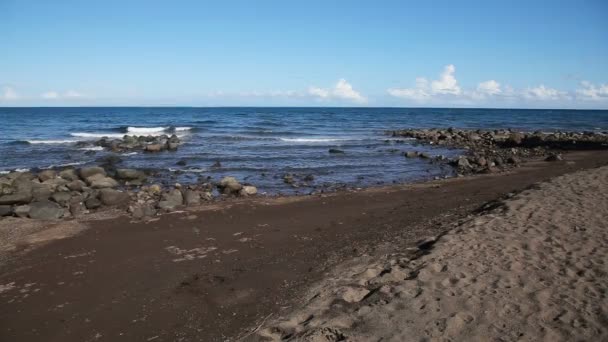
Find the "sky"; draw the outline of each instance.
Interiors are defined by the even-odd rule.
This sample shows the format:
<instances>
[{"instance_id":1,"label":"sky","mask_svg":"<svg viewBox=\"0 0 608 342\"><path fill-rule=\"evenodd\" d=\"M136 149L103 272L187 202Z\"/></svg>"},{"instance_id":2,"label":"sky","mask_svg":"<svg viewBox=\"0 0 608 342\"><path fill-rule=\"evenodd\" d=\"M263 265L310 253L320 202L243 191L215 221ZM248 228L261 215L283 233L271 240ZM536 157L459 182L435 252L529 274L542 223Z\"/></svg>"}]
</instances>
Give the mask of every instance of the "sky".
<instances>
[{"instance_id":1,"label":"sky","mask_svg":"<svg viewBox=\"0 0 608 342\"><path fill-rule=\"evenodd\" d=\"M316 1L193 1L115 0L68 1L0 0L0 106L338 106L547 108L608 109L608 0L551 1L381 1Z\"/></svg>"}]
</instances>

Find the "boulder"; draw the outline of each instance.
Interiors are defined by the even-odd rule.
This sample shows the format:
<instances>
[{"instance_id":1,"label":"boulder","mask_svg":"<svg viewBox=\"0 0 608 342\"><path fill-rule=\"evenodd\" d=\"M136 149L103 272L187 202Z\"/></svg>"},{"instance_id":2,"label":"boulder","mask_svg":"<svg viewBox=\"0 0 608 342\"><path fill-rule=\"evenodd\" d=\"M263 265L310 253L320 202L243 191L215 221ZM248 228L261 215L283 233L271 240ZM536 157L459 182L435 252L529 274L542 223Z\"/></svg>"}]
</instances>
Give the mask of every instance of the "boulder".
<instances>
[{"instance_id":1,"label":"boulder","mask_svg":"<svg viewBox=\"0 0 608 342\"><path fill-rule=\"evenodd\" d=\"M44 170L38 174L38 177L41 182L43 182L47 180L56 178L57 177L57 173L53 170Z\"/></svg>"},{"instance_id":2,"label":"boulder","mask_svg":"<svg viewBox=\"0 0 608 342\"><path fill-rule=\"evenodd\" d=\"M119 185L117 181L109 177L106 177L100 174L97 174L90 177L86 178L87 182L91 187L95 189L112 188L116 187Z\"/></svg>"},{"instance_id":3,"label":"boulder","mask_svg":"<svg viewBox=\"0 0 608 342\"><path fill-rule=\"evenodd\" d=\"M422 153L418 153L418 157L424 159L430 159L430 155L424 152L420 152Z\"/></svg>"},{"instance_id":4,"label":"boulder","mask_svg":"<svg viewBox=\"0 0 608 342\"><path fill-rule=\"evenodd\" d=\"M117 169L116 172L116 178L124 180L136 180L145 179L146 177L145 173L143 171L132 169Z\"/></svg>"},{"instance_id":5,"label":"boulder","mask_svg":"<svg viewBox=\"0 0 608 342\"><path fill-rule=\"evenodd\" d=\"M85 201L85 205L87 209L96 209L102 206L102 203L99 199L94 197L90 197Z\"/></svg>"},{"instance_id":6,"label":"boulder","mask_svg":"<svg viewBox=\"0 0 608 342\"><path fill-rule=\"evenodd\" d=\"M0 205L0 217L7 216L11 216L13 212L12 206L8 205Z\"/></svg>"},{"instance_id":7,"label":"boulder","mask_svg":"<svg viewBox=\"0 0 608 342\"><path fill-rule=\"evenodd\" d=\"M68 207L68 205L72 197L70 193L68 192L56 192L51 195L51 199L63 207Z\"/></svg>"},{"instance_id":8,"label":"boulder","mask_svg":"<svg viewBox=\"0 0 608 342\"><path fill-rule=\"evenodd\" d=\"M173 189L168 192L163 194L161 200L158 204L158 208L165 210L172 210L179 206L183 205L183 196L181 191L177 189Z\"/></svg>"},{"instance_id":9,"label":"boulder","mask_svg":"<svg viewBox=\"0 0 608 342\"><path fill-rule=\"evenodd\" d=\"M162 191L162 186L158 184L152 184L154 185L150 185L148 189L148 192L152 194L160 194Z\"/></svg>"},{"instance_id":10,"label":"boulder","mask_svg":"<svg viewBox=\"0 0 608 342\"><path fill-rule=\"evenodd\" d=\"M99 198L102 203L107 206L126 206L130 201L130 197L128 193L122 191L111 189L106 188L99 191Z\"/></svg>"},{"instance_id":11,"label":"boulder","mask_svg":"<svg viewBox=\"0 0 608 342\"><path fill-rule=\"evenodd\" d=\"M66 187L71 191L73 191L82 192L84 187L87 186L85 185L87 184L80 180L74 180L67 184L66 183Z\"/></svg>"},{"instance_id":12,"label":"boulder","mask_svg":"<svg viewBox=\"0 0 608 342\"><path fill-rule=\"evenodd\" d=\"M237 193L241 190L243 186L233 177L226 177L222 178L218 186L223 192L224 194L228 194Z\"/></svg>"},{"instance_id":13,"label":"boulder","mask_svg":"<svg viewBox=\"0 0 608 342\"><path fill-rule=\"evenodd\" d=\"M105 170L101 167L93 166L95 167L87 167L81 168L79 173L81 178L86 180L88 178L92 176L100 174L100 175L105 176L106 174Z\"/></svg>"},{"instance_id":14,"label":"boulder","mask_svg":"<svg viewBox=\"0 0 608 342\"><path fill-rule=\"evenodd\" d=\"M467 169L471 168L471 166L469 162L467 157L461 156L457 161L457 167L463 169Z\"/></svg>"},{"instance_id":15,"label":"boulder","mask_svg":"<svg viewBox=\"0 0 608 342\"><path fill-rule=\"evenodd\" d=\"M45 181L41 183L47 186L52 190L50 191L55 191L62 188L63 187L69 182L61 178L53 178Z\"/></svg>"},{"instance_id":16,"label":"boulder","mask_svg":"<svg viewBox=\"0 0 608 342\"><path fill-rule=\"evenodd\" d=\"M65 170L64 170L59 173L59 177L60 177L65 180L70 181L80 180L78 175L74 169L67 169Z\"/></svg>"},{"instance_id":17,"label":"boulder","mask_svg":"<svg viewBox=\"0 0 608 342\"><path fill-rule=\"evenodd\" d=\"M509 146L516 146L521 144L525 137L525 135L521 133L511 133L507 139L506 142Z\"/></svg>"},{"instance_id":18,"label":"boulder","mask_svg":"<svg viewBox=\"0 0 608 342\"><path fill-rule=\"evenodd\" d=\"M87 209L83 201L83 197L81 196L75 196L70 199L69 206L69 208L70 212L73 217L79 217L86 213Z\"/></svg>"},{"instance_id":19,"label":"boulder","mask_svg":"<svg viewBox=\"0 0 608 342\"><path fill-rule=\"evenodd\" d=\"M199 191L191 190L186 190L184 194L184 199L185 203L187 206L196 205L200 204L201 197Z\"/></svg>"},{"instance_id":20,"label":"boulder","mask_svg":"<svg viewBox=\"0 0 608 342\"><path fill-rule=\"evenodd\" d=\"M49 201L40 201L38 202L32 202L30 205L29 217L33 219L48 220L58 219L63 216L64 210L56 203Z\"/></svg>"},{"instance_id":21,"label":"boulder","mask_svg":"<svg viewBox=\"0 0 608 342\"><path fill-rule=\"evenodd\" d=\"M409 151L405 152L404 156L407 158L416 158L418 155L418 153L414 151Z\"/></svg>"},{"instance_id":22,"label":"boulder","mask_svg":"<svg viewBox=\"0 0 608 342\"><path fill-rule=\"evenodd\" d=\"M12 193L13 194L0 196L0 205L26 204L32 200L32 190L30 186L29 191L23 189L21 190L17 189Z\"/></svg>"},{"instance_id":23,"label":"boulder","mask_svg":"<svg viewBox=\"0 0 608 342\"><path fill-rule=\"evenodd\" d=\"M160 152L163 148L164 147L160 144L150 144L146 145L144 150L147 152Z\"/></svg>"},{"instance_id":24,"label":"boulder","mask_svg":"<svg viewBox=\"0 0 608 342\"><path fill-rule=\"evenodd\" d=\"M141 219L145 217L148 217L156 215L156 209L149 205L145 204L141 205L137 205L130 208L130 211L134 219Z\"/></svg>"},{"instance_id":25,"label":"boulder","mask_svg":"<svg viewBox=\"0 0 608 342\"><path fill-rule=\"evenodd\" d=\"M51 197L52 193L52 188L50 185L42 183L32 183L32 200L35 201L40 201L47 200Z\"/></svg>"},{"instance_id":26,"label":"boulder","mask_svg":"<svg viewBox=\"0 0 608 342\"><path fill-rule=\"evenodd\" d=\"M248 186L243 186L243 187L239 192L240 195L243 196L249 196L256 195L257 193L257 188L254 186L246 185Z\"/></svg>"},{"instance_id":27,"label":"boulder","mask_svg":"<svg viewBox=\"0 0 608 342\"><path fill-rule=\"evenodd\" d=\"M16 207L15 207L13 211L16 216L23 218L27 218L29 215L31 208L29 205L21 205Z\"/></svg>"}]
</instances>

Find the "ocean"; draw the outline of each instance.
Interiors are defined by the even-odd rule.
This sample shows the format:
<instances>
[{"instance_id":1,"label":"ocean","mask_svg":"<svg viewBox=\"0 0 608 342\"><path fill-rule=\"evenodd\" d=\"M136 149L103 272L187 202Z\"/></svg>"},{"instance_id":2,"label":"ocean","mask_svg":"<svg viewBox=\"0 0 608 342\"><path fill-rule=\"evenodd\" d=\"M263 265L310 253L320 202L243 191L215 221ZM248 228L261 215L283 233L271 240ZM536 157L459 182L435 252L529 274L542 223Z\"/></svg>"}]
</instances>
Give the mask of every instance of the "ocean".
<instances>
[{"instance_id":1,"label":"ocean","mask_svg":"<svg viewBox=\"0 0 608 342\"><path fill-rule=\"evenodd\" d=\"M200 177L218 180L224 176L232 176L255 185L263 192L270 194L287 193L305 193L319 187L360 187L417 181L452 175L452 170L441 163L431 163L427 160L403 158L401 151L414 150L450 157L459 154L458 150L419 145L412 141L399 142L384 133L393 129L444 127L491 129L508 128L524 131L542 130L608 131L608 111L493 109L373 108L220 108L82 107L54 108L0 108L0 173L15 170L69 166L93 165L110 153L96 148L78 148L77 141L99 139L103 136L120 137L126 134L144 135L177 134L184 142L176 152L147 153L135 152L119 154L121 167L143 168L160 170L159 182L196 182ZM288 174L311 175L315 178L308 187L295 188L283 182L283 175ZM346 153L332 154L327 151L331 148L341 149ZM217 160L221 163L220 169L211 167ZM186 161L185 167L175 164L181 160Z\"/></svg>"}]
</instances>

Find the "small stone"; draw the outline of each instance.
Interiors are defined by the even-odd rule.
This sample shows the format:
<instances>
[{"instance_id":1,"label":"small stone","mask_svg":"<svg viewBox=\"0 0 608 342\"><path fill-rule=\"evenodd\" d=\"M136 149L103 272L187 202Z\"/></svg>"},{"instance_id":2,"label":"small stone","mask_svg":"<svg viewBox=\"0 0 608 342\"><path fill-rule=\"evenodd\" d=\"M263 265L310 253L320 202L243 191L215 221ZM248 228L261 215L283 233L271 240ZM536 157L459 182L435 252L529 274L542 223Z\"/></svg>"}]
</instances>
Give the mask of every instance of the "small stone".
<instances>
[{"instance_id":1,"label":"small stone","mask_svg":"<svg viewBox=\"0 0 608 342\"><path fill-rule=\"evenodd\" d=\"M367 288L361 287L352 287L348 286L350 287L345 287L340 290L340 297L345 301L351 303L359 302L365 298L370 292Z\"/></svg>"}]
</instances>

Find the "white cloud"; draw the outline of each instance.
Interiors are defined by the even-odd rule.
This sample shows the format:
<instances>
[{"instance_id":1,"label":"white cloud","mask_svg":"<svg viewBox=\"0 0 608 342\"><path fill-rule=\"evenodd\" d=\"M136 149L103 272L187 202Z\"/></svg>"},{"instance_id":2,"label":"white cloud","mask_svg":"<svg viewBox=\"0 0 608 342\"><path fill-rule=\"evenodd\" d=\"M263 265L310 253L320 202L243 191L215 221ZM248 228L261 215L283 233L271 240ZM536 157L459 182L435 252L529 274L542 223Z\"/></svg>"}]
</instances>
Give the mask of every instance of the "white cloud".
<instances>
[{"instance_id":1,"label":"white cloud","mask_svg":"<svg viewBox=\"0 0 608 342\"><path fill-rule=\"evenodd\" d=\"M48 91L42 94L41 95L42 98L46 100L70 99L80 98L84 97L82 94L76 91L72 90L68 90L63 93L60 93L56 91Z\"/></svg>"},{"instance_id":2,"label":"white cloud","mask_svg":"<svg viewBox=\"0 0 608 342\"><path fill-rule=\"evenodd\" d=\"M451 65L446 65L438 80L430 81L423 77L416 78L416 85L412 88L393 88L387 89L388 94L394 97L414 101L420 103L429 103L435 105L492 105L501 104L509 106L516 105L524 105L537 106L573 104L572 100L578 99L583 100L608 100L608 84L595 85L589 82L582 82L579 90L567 92L543 85L521 89L515 89L508 85L504 85L493 79L481 82L474 88L461 89L455 76L455 67Z\"/></svg>"},{"instance_id":3,"label":"white cloud","mask_svg":"<svg viewBox=\"0 0 608 342\"><path fill-rule=\"evenodd\" d=\"M59 98L59 94L57 92L53 91L49 91L44 93L40 96L44 99L57 99Z\"/></svg>"},{"instance_id":4,"label":"white cloud","mask_svg":"<svg viewBox=\"0 0 608 342\"><path fill-rule=\"evenodd\" d=\"M457 96L461 95L462 91L455 77L455 66L451 64L450 65L446 65L438 80L433 80L429 82L426 78L422 77L416 78L416 86L413 88L392 88L387 90L390 95L401 98L409 99L420 102L424 102L436 96L449 95Z\"/></svg>"},{"instance_id":5,"label":"white cloud","mask_svg":"<svg viewBox=\"0 0 608 342\"><path fill-rule=\"evenodd\" d=\"M455 73L455 66L451 64L444 67L444 71L441 75L439 80L435 80L431 82L431 90L432 94L450 94L457 95L461 93L461 90L454 75Z\"/></svg>"},{"instance_id":6,"label":"white cloud","mask_svg":"<svg viewBox=\"0 0 608 342\"><path fill-rule=\"evenodd\" d=\"M522 93L523 97L527 99L536 100L542 100L542 101L563 99L567 98L567 93L553 88L546 87L542 84L539 86L525 89Z\"/></svg>"},{"instance_id":7,"label":"white cloud","mask_svg":"<svg viewBox=\"0 0 608 342\"><path fill-rule=\"evenodd\" d=\"M490 80L488 81L482 82L478 84L477 89L476 88L477 93L484 95L491 95L489 96L501 94L502 92L500 83L494 80Z\"/></svg>"},{"instance_id":8,"label":"white cloud","mask_svg":"<svg viewBox=\"0 0 608 342\"><path fill-rule=\"evenodd\" d=\"M580 83L582 88L576 90L576 94L577 98L584 100L599 100L608 99L608 84L601 84L597 86L588 81L584 81Z\"/></svg>"},{"instance_id":9,"label":"white cloud","mask_svg":"<svg viewBox=\"0 0 608 342\"><path fill-rule=\"evenodd\" d=\"M11 87L5 86L7 87L3 87L2 92L0 95L0 100L4 100L9 101L16 100L20 98L19 94Z\"/></svg>"},{"instance_id":10,"label":"white cloud","mask_svg":"<svg viewBox=\"0 0 608 342\"><path fill-rule=\"evenodd\" d=\"M349 101L360 104L364 104L367 103L367 98L362 95L352 87L353 86L344 79L340 79L333 88L327 89L320 88L316 87L310 87L308 90L308 94L314 97L324 100L328 100L332 99Z\"/></svg>"}]
</instances>

